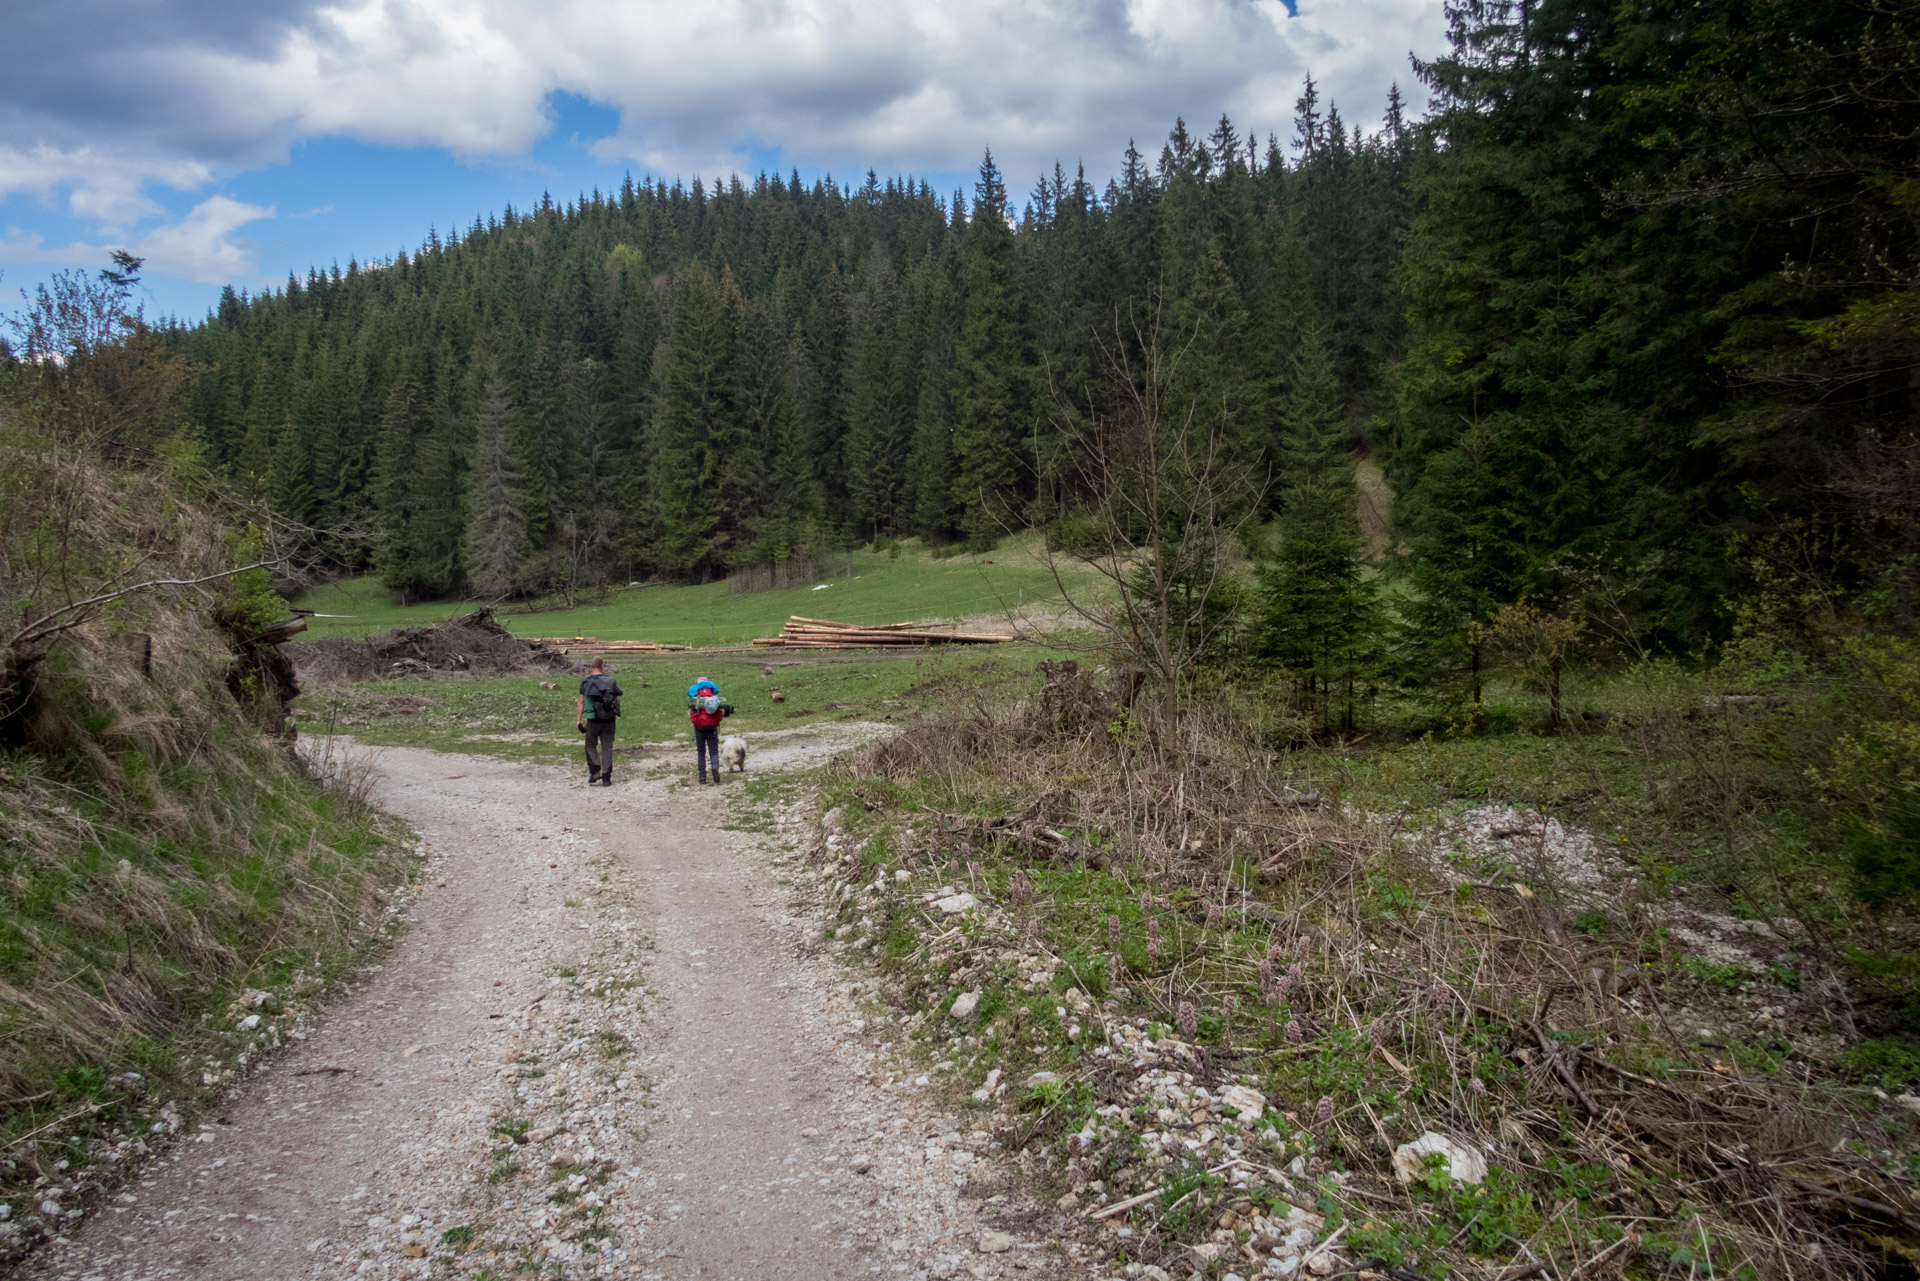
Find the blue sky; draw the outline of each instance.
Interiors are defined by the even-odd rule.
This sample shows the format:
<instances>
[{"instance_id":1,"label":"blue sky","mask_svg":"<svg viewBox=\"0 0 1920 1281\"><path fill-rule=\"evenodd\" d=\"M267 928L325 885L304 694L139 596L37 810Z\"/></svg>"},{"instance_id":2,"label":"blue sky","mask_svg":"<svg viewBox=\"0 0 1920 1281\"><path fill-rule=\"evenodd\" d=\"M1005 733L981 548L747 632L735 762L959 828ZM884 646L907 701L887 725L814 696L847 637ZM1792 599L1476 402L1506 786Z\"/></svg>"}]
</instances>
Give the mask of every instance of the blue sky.
<instances>
[{"instance_id":1,"label":"blue sky","mask_svg":"<svg viewBox=\"0 0 1920 1281\"><path fill-rule=\"evenodd\" d=\"M969 185L982 148L991 145L1017 195L1057 159L1104 182L1131 136L1154 152L1177 114L1204 133L1224 109L1241 128L1286 135L1303 76L1311 72L1350 120L1373 126L1393 80L1417 103L1407 55L1437 53L1445 30L1439 0L1140 0L709 0L252 0L64 0L11 14L0 104L0 306L59 268L99 266L112 248L127 247L147 258L148 313L198 317L226 284L257 291L313 266L383 258L504 206L616 187L625 175L710 178L769 169L858 181L867 168L926 177L941 191Z\"/></svg>"}]
</instances>

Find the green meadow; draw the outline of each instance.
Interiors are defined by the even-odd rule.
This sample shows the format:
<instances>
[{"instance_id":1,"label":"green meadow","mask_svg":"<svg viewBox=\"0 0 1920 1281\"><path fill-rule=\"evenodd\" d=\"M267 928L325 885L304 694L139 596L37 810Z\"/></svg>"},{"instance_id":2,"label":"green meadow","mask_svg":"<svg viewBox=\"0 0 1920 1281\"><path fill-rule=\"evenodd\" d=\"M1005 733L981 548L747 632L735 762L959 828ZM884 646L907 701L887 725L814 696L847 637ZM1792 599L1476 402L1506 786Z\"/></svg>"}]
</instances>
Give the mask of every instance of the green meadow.
<instances>
[{"instance_id":1,"label":"green meadow","mask_svg":"<svg viewBox=\"0 0 1920 1281\"><path fill-rule=\"evenodd\" d=\"M1040 539L1028 534L981 555L938 559L909 545L889 553L857 552L834 557L837 575L804 586L751 593L734 592L725 581L696 585L639 585L615 588L566 610L549 601L500 606L497 615L514 633L529 636L586 636L606 640L636 640L704 647L740 644L777 633L791 614L861 624L932 620L974 620L978 625L1003 628L1023 617L1056 615L1067 607L1060 588L1063 582L1075 600L1101 599L1105 581L1085 564L1062 557L1049 569ZM403 606L372 576L317 587L294 600L296 606L327 616L310 620L310 637L361 637L403 626L427 625L474 607L472 603L442 601Z\"/></svg>"}]
</instances>

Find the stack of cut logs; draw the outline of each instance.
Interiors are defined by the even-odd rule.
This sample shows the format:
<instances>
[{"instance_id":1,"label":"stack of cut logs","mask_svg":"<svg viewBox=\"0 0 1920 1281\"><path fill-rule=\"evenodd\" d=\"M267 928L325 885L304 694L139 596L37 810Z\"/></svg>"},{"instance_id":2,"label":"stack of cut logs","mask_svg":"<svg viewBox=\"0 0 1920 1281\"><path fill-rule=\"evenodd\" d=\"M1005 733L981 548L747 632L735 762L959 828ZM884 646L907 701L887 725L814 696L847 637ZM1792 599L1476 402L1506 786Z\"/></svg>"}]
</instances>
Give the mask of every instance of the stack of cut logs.
<instances>
[{"instance_id":1,"label":"stack of cut logs","mask_svg":"<svg viewBox=\"0 0 1920 1281\"><path fill-rule=\"evenodd\" d=\"M943 644L988 644L1014 642L1018 638L1010 634L966 632L931 629L914 623L900 623L868 626L846 624L791 615L780 636L754 639L752 644L788 648L821 648L830 649Z\"/></svg>"},{"instance_id":2,"label":"stack of cut logs","mask_svg":"<svg viewBox=\"0 0 1920 1281\"><path fill-rule=\"evenodd\" d=\"M605 655L661 653L688 650L690 646L636 641L600 641L596 638L577 637L573 638L541 638L540 643L564 655L581 654Z\"/></svg>"}]
</instances>

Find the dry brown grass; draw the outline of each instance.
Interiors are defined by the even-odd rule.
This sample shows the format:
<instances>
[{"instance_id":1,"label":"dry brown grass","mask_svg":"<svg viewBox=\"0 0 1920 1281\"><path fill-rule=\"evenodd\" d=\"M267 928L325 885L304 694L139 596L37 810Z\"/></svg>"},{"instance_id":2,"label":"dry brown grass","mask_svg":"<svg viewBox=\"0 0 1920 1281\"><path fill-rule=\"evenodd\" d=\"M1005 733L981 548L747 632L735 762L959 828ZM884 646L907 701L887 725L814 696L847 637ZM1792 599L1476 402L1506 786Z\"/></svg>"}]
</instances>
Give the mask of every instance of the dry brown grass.
<instances>
[{"instance_id":1,"label":"dry brown grass","mask_svg":"<svg viewBox=\"0 0 1920 1281\"><path fill-rule=\"evenodd\" d=\"M924 722L840 765L830 782L892 820L904 861L1004 878L1012 869L1099 867L1131 897L1176 914L1165 955L1124 976L1126 999L1171 1023L1183 1002L1223 1020L1207 1069L1263 1072L1271 1090L1306 1114L1322 1090L1337 1103L1317 1141L1352 1177L1332 1194L1360 1218L1396 1218L1408 1240L1447 1239L1449 1205L1403 1190L1384 1170L1393 1145L1429 1128L1490 1144L1539 1210L1503 1265L1468 1257L1456 1243L1431 1252L1474 1275L1540 1258L1549 1276L1867 1277L1920 1258L1920 1196L1887 1162L1869 1155L1884 1142L1861 1100L1802 1064L1703 1049L1672 1034L1663 974L1639 964L1651 925L1594 939L1569 929L1549 886L1458 891L1412 851L1395 816L1363 813L1288 785L1294 762L1262 745L1275 740L1257 700L1224 699L1169 722L1081 671L1051 667L1037 696L1020 700L959 688ZM1030 908L1056 953L1108 951L1106 908L1060 900ZM1301 1026L1295 1044L1259 1004L1261 987L1298 957L1303 969L1289 1006Z\"/></svg>"}]
</instances>

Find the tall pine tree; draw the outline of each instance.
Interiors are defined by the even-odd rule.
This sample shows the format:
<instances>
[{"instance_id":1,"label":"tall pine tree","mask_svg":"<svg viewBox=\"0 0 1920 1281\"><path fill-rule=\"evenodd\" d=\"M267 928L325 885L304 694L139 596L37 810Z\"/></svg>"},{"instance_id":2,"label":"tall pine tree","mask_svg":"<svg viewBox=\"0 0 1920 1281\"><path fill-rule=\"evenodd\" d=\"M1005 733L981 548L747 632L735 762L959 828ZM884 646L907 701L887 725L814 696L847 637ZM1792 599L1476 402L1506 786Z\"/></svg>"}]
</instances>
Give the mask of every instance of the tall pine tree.
<instances>
[{"instance_id":1,"label":"tall pine tree","mask_svg":"<svg viewBox=\"0 0 1920 1281\"><path fill-rule=\"evenodd\" d=\"M963 526L974 542L988 543L1006 528L1022 523L1022 446L1035 428L1023 345L1013 235L1007 220L1005 184L989 151L982 163L974 207L960 248L964 308L956 345L953 441L953 501L964 511Z\"/></svg>"}]
</instances>

